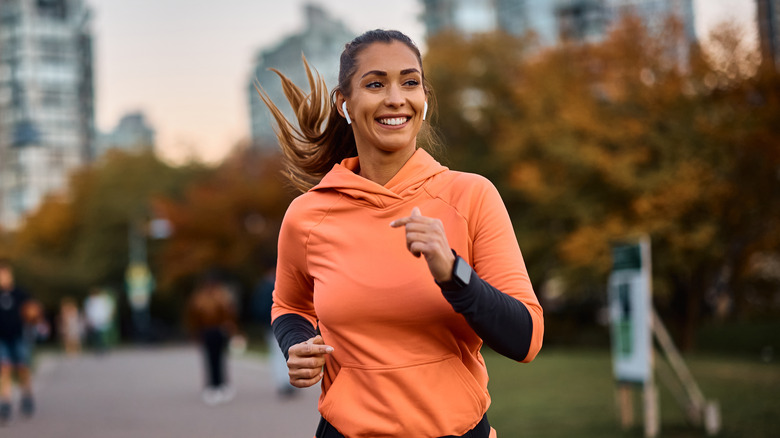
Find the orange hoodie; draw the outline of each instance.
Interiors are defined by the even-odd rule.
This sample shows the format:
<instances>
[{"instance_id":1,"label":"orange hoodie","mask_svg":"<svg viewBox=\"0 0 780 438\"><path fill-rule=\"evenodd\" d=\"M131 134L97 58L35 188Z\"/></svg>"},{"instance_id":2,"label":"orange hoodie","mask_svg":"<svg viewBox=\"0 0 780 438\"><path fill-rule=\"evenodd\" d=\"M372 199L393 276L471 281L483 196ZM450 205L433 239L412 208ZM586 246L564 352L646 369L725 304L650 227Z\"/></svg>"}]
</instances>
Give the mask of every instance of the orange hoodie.
<instances>
[{"instance_id":1,"label":"orange hoodie","mask_svg":"<svg viewBox=\"0 0 780 438\"><path fill-rule=\"evenodd\" d=\"M525 304L534 322L530 348L523 362L530 362L542 347L543 312L533 291L508 214L494 185L479 175L449 171L420 148L384 187L357 175L358 158L350 158L337 165L322 179L321 183L291 203L281 229L272 320L287 314L298 314L319 328L326 344L335 348L327 357L319 406L320 414L346 437L435 437L465 434L480 421L490 405L487 370L480 352L482 341L461 315L455 312L430 274L424 258L416 258L407 250L404 230L389 227L391 221L409 215L413 207L419 207L423 215L442 220L450 246L471 265L482 280Z\"/></svg>"}]
</instances>

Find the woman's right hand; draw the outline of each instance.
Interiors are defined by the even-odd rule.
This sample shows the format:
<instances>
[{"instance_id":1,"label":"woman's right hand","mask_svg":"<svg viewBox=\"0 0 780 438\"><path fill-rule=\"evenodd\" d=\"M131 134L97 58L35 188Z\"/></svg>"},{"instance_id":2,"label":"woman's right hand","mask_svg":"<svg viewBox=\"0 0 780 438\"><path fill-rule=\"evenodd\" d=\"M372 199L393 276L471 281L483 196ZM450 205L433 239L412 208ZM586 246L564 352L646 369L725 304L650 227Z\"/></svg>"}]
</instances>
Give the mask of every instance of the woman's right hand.
<instances>
[{"instance_id":1,"label":"woman's right hand","mask_svg":"<svg viewBox=\"0 0 780 438\"><path fill-rule=\"evenodd\" d=\"M323 367L325 363L325 355L333 352L333 347L324 344L324 340L320 334L304 342L291 346L288 351L288 357L287 364L289 371L290 383L294 386L300 388L304 388L312 386L321 380L323 376Z\"/></svg>"}]
</instances>

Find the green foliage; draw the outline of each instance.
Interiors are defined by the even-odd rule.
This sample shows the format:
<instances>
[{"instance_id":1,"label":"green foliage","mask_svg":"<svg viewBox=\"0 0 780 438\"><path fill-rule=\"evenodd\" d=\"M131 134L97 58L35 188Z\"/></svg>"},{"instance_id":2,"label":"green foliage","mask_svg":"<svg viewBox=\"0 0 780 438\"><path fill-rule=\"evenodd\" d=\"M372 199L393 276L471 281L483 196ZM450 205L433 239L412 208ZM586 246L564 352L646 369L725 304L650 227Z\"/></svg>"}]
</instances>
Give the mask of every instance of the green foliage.
<instances>
[{"instance_id":1,"label":"green foliage","mask_svg":"<svg viewBox=\"0 0 780 438\"><path fill-rule=\"evenodd\" d=\"M13 235L4 236L2 252L11 253L18 268L19 281L48 307L54 310L63 296L84 297L92 286L109 286L122 290L125 270L128 264L128 231L131 223L144 222L150 218L150 200L156 196L180 197L184 187L194 178L206 174L208 170L199 166L172 167L157 159L151 151L134 154L112 151L91 166L77 171L71 178L66 194L50 195L36 211L29 215L23 227Z\"/></svg>"},{"instance_id":2,"label":"green foliage","mask_svg":"<svg viewBox=\"0 0 780 438\"><path fill-rule=\"evenodd\" d=\"M688 60L680 59L681 26L670 20L664 32L652 34L629 18L600 44L564 45L543 50L535 49L530 41L501 34L472 36L444 35L430 40L425 72L435 88L440 106L438 122L454 168L484 174L498 186L512 217L529 272L539 291L548 279L562 280L567 296L602 297L611 262L610 243L648 233L652 240L656 305L669 309L679 322L687 346L706 305L731 300L737 313L756 311L746 296L767 304L780 285L777 270L757 273L756 258L778 260L780 244L780 183L780 78L776 75L750 76L743 73L744 52L712 64L693 46ZM714 43L734 44L733 29L723 29ZM722 48L720 55L735 53Z\"/></svg>"}]
</instances>

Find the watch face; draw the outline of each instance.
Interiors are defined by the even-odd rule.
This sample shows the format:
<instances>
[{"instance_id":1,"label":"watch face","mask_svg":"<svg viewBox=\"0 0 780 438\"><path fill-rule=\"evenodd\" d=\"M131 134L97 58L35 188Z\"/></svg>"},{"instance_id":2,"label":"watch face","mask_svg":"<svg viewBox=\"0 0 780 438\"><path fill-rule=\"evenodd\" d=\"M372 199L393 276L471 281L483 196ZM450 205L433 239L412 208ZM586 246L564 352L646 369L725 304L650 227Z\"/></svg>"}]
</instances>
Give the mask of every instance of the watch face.
<instances>
[{"instance_id":1,"label":"watch face","mask_svg":"<svg viewBox=\"0 0 780 438\"><path fill-rule=\"evenodd\" d=\"M461 258L458 258L455 269L454 276L456 280L464 285L468 285L470 280L471 274L472 269L466 261Z\"/></svg>"}]
</instances>

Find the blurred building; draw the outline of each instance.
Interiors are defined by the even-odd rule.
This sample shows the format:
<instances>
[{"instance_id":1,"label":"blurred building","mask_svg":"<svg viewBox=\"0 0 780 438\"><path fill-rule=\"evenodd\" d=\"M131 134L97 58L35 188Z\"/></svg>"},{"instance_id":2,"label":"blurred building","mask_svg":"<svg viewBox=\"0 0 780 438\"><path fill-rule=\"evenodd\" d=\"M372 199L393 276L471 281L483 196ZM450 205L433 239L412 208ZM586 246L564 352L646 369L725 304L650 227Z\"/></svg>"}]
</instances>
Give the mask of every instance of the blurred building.
<instances>
[{"instance_id":1,"label":"blurred building","mask_svg":"<svg viewBox=\"0 0 780 438\"><path fill-rule=\"evenodd\" d=\"M574 41L593 42L604 38L611 25L627 14L636 14L650 29L658 29L670 14L676 16L683 23L687 42L695 41L693 0L472 0L422 0L424 7L424 20L428 37L448 28L465 33L486 32L499 29L515 35L522 35L528 32L534 32L542 46L554 45L563 41Z\"/></svg>"},{"instance_id":2,"label":"blurred building","mask_svg":"<svg viewBox=\"0 0 780 438\"><path fill-rule=\"evenodd\" d=\"M110 149L119 149L127 151L136 151L149 149L153 149L155 140L155 132L149 125L143 113L139 112L134 112L125 115L119 122L115 129L109 133L99 133L96 145L96 156L100 156Z\"/></svg>"},{"instance_id":3,"label":"blurred building","mask_svg":"<svg viewBox=\"0 0 780 438\"><path fill-rule=\"evenodd\" d=\"M556 12L559 1L543 0L496 0L496 10L499 28L513 35L522 35L528 32L533 32L544 46L555 44L558 39L558 26Z\"/></svg>"},{"instance_id":4,"label":"blurred building","mask_svg":"<svg viewBox=\"0 0 780 438\"><path fill-rule=\"evenodd\" d=\"M83 0L0 0L0 226L9 229L16 228L26 213L36 208L47 193L65 188L70 171L90 161L93 156L94 116L92 40L90 25L90 12Z\"/></svg>"},{"instance_id":5,"label":"blurred building","mask_svg":"<svg viewBox=\"0 0 780 438\"><path fill-rule=\"evenodd\" d=\"M607 13L606 13L603 0L558 0L556 4L554 12L556 24L557 38L560 41L571 41L592 42L597 41L603 38L608 21Z\"/></svg>"},{"instance_id":6,"label":"blurred building","mask_svg":"<svg viewBox=\"0 0 780 438\"><path fill-rule=\"evenodd\" d=\"M498 25L495 0L423 0L425 11L423 18L426 28L426 33L428 37L445 30L455 30L466 34L488 32L496 30Z\"/></svg>"},{"instance_id":7,"label":"blurred building","mask_svg":"<svg viewBox=\"0 0 780 438\"><path fill-rule=\"evenodd\" d=\"M780 0L756 0L757 6L757 16L759 35L759 40L762 57L762 61L765 67L773 68L776 71L780 71Z\"/></svg>"},{"instance_id":8,"label":"blurred building","mask_svg":"<svg viewBox=\"0 0 780 438\"><path fill-rule=\"evenodd\" d=\"M326 82L329 91L338 84L339 57L345 45L356 36L340 21L330 17L322 7L309 4L304 9L306 19L305 28L301 32L288 36L277 45L259 52L247 88L249 103L251 132L253 144L276 148L276 138L273 130L272 117L268 109L259 97L255 88L255 79L290 120L293 118L293 113L283 93L279 77L267 69L276 68L304 90L308 90L308 81L302 61L301 54L305 55L310 66L316 69Z\"/></svg>"}]
</instances>

